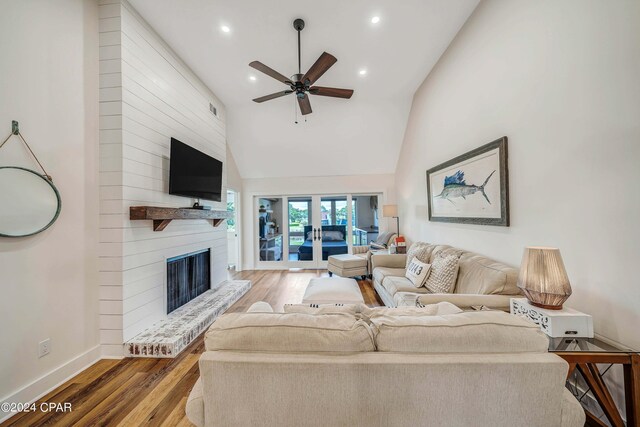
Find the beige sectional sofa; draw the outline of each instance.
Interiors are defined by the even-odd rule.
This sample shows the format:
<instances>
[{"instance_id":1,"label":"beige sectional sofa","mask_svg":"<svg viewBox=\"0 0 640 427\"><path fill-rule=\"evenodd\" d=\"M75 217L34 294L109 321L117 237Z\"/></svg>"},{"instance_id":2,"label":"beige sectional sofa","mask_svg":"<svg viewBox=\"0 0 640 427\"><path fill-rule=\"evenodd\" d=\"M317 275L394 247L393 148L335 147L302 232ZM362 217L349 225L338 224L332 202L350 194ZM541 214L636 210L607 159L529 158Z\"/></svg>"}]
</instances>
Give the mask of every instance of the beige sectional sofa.
<instances>
[{"instance_id":1,"label":"beige sectional sofa","mask_svg":"<svg viewBox=\"0 0 640 427\"><path fill-rule=\"evenodd\" d=\"M438 245L419 242L418 244L426 245L426 262L430 264L437 252L444 250L453 250L461 252L458 273L453 293L445 294L437 294L431 293L424 287L417 288L405 276L405 269L407 261L407 254L373 254L372 259L372 275L373 285L386 306L393 307L405 305L415 305L416 301L424 305L437 303L443 301L448 301L463 309L469 309L473 306L485 306L489 308L508 311L511 297L521 298L522 296L516 284L518 275L517 269L475 253L456 249L446 245Z\"/></svg>"},{"instance_id":2,"label":"beige sectional sofa","mask_svg":"<svg viewBox=\"0 0 640 427\"><path fill-rule=\"evenodd\" d=\"M241 313L225 314L216 320L206 335L204 352L199 362L200 376L189 396L186 409L188 418L197 426L469 426L582 426L585 418L581 405L564 387L568 366L560 357L547 352L548 341L538 327L518 317L497 311L467 312L443 315L424 315L415 313L416 308L398 308L362 309L360 314L348 306L326 314L286 313Z\"/></svg>"}]
</instances>

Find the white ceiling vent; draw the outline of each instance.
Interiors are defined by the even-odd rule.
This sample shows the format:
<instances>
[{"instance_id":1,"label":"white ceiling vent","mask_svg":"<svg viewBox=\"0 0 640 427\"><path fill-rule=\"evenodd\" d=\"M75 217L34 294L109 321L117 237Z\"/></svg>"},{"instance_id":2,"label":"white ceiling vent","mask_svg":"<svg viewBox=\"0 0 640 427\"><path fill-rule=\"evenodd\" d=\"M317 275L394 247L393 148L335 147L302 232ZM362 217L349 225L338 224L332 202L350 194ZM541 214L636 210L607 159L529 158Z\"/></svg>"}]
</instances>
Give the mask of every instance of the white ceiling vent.
<instances>
[{"instance_id":1,"label":"white ceiling vent","mask_svg":"<svg viewBox=\"0 0 640 427\"><path fill-rule=\"evenodd\" d=\"M218 116L217 109L211 102L209 105L210 112L211 111L216 117Z\"/></svg>"}]
</instances>

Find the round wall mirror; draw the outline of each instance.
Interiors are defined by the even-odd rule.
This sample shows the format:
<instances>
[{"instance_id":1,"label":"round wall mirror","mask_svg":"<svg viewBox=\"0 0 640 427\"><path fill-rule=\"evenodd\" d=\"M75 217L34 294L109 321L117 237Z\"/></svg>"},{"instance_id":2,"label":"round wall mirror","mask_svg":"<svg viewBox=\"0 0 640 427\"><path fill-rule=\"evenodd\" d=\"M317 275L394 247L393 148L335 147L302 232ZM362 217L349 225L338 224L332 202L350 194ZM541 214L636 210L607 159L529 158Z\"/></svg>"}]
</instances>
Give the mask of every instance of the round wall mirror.
<instances>
[{"instance_id":1,"label":"round wall mirror","mask_svg":"<svg viewBox=\"0 0 640 427\"><path fill-rule=\"evenodd\" d=\"M0 167L0 237L21 237L33 235L43 231L52 225L58 217L61 207L61 199L56 187L43 175L28 169L17 167Z\"/></svg>"}]
</instances>

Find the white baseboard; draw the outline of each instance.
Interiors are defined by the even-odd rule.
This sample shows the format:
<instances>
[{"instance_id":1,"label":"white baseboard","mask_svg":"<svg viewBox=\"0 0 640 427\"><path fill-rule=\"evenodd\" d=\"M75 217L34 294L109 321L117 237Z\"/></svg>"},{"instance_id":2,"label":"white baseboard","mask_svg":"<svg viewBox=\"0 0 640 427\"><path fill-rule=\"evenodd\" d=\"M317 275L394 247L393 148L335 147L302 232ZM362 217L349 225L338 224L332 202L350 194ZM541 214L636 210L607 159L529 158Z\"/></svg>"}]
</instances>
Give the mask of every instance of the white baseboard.
<instances>
[{"instance_id":1,"label":"white baseboard","mask_svg":"<svg viewBox=\"0 0 640 427\"><path fill-rule=\"evenodd\" d=\"M124 348L123 344L101 344L101 350L102 358L107 359L120 359L124 358Z\"/></svg>"},{"instance_id":2,"label":"white baseboard","mask_svg":"<svg viewBox=\"0 0 640 427\"><path fill-rule=\"evenodd\" d=\"M86 369L102 358L100 345L97 345L58 367L7 396L0 399L0 403L31 403L36 401L51 391ZM0 410L0 423L16 414L7 412Z\"/></svg>"}]
</instances>

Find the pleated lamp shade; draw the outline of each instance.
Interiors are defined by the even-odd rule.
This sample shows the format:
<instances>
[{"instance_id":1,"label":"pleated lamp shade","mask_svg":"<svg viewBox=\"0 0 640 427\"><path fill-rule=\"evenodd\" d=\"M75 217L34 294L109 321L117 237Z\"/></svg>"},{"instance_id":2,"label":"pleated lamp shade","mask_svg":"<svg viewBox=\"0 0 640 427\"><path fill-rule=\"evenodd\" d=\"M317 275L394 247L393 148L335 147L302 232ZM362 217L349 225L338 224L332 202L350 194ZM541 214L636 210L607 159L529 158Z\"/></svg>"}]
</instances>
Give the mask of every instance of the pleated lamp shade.
<instances>
[{"instance_id":1,"label":"pleated lamp shade","mask_svg":"<svg viewBox=\"0 0 640 427\"><path fill-rule=\"evenodd\" d=\"M563 304L572 293L571 287L559 249L542 247L527 247L524 252L517 284L532 305L548 309L562 309Z\"/></svg>"}]
</instances>

